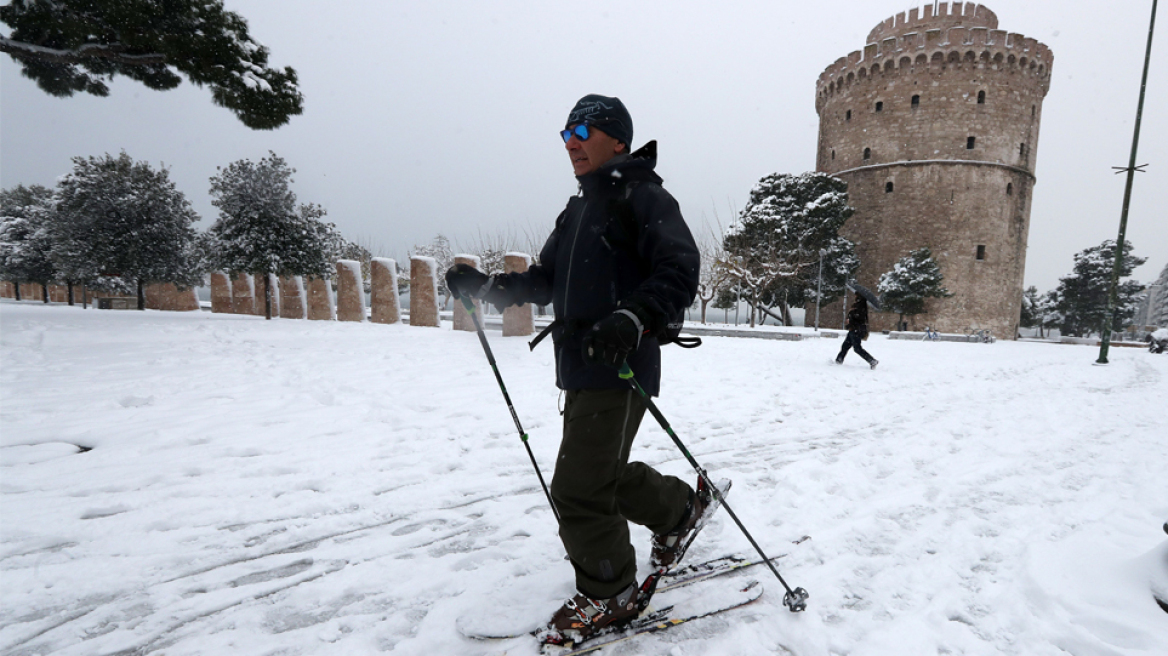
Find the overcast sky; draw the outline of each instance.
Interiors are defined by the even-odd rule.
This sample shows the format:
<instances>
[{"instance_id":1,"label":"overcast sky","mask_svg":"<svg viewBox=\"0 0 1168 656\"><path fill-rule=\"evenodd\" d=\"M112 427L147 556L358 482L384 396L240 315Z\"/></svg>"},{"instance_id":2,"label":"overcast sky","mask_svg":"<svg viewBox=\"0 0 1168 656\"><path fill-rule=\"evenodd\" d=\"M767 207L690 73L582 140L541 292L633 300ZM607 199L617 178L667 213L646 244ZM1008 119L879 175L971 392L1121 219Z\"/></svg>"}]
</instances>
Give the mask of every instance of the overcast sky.
<instances>
[{"instance_id":1,"label":"overcast sky","mask_svg":"<svg viewBox=\"0 0 1168 656\"><path fill-rule=\"evenodd\" d=\"M671 2L522 0L393 2L346 0L224 0L227 8L247 18L252 36L270 48L272 65L297 69L306 111L277 131L250 131L227 110L212 104L209 91L187 83L170 92L157 92L118 77L108 98L79 95L64 100L43 94L6 55L0 55L0 187L37 183L50 186L71 168L70 157L126 152L136 159L164 165L203 218L202 229L217 217L207 192L217 166L275 151L298 170L293 188L301 202L321 203L346 237L375 247L376 255L403 258L411 247L444 233L465 251L484 238L535 233L540 242L576 185L558 133L575 99L589 92L620 96L634 117L636 146L651 138L659 140L659 172L697 235L740 210L756 180L769 173L814 170L818 119L814 106L816 79L837 58L860 48L876 23L918 4L867 0ZM1125 177L1111 170L1128 162L1152 0L999 0L986 4L999 18L1000 28L1037 38L1054 52L1053 79L1043 107L1025 281L1045 292L1071 271L1074 253L1117 236ZM1138 255L1150 258L1135 277L1148 283L1168 261L1168 58L1161 11L1160 41L1154 44L1138 161L1152 164L1137 176L1127 234Z\"/></svg>"}]
</instances>

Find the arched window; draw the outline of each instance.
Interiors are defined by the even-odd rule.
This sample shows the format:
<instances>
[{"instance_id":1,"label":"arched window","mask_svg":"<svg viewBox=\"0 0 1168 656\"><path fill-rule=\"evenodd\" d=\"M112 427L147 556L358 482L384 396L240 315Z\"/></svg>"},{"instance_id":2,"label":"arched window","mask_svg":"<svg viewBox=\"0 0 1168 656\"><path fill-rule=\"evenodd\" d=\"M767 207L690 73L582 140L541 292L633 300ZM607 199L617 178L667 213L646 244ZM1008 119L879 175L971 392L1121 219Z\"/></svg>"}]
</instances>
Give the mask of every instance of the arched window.
<instances>
[{"instance_id":1,"label":"arched window","mask_svg":"<svg viewBox=\"0 0 1168 656\"><path fill-rule=\"evenodd\" d=\"M915 108L919 107L920 103L920 94L916 95L913 95L911 99L911 107Z\"/></svg>"},{"instance_id":2,"label":"arched window","mask_svg":"<svg viewBox=\"0 0 1168 656\"><path fill-rule=\"evenodd\" d=\"M834 160L835 158L835 149L831 150L831 159Z\"/></svg>"},{"instance_id":3,"label":"arched window","mask_svg":"<svg viewBox=\"0 0 1168 656\"><path fill-rule=\"evenodd\" d=\"M877 101L875 104L875 111L878 112L882 112L884 104L882 101Z\"/></svg>"},{"instance_id":4,"label":"arched window","mask_svg":"<svg viewBox=\"0 0 1168 656\"><path fill-rule=\"evenodd\" d=\"M1031 114L1033 118L1036 114L1036 105L1032 105L1032 109Z\"/></svg>"},{"instance_id":5,"label":"arched window","mask_svg":"<svg viewBox=\"0 0 1168 656\"><path fill-rule=\"evenodd\" d=\"M852 115L852 111L850 109L846 111L845 118L846 121L850 121Z\"/></svg>"},{"instance_id":6,"label":"arched window","mask_svg":"<svg viewBox=\"0 0 1168 656\"><path fill-rule=\"evenodd\" d=\"M985 104L986 96L986 91L982 90L978 92L977 100L977 104Z\"/></svg>"},{"instance_id":7,"label":"arched window","mask_svg":"<svg viewBox=\"0 0 1168 656\"><path fill-rule=\"evenodd\" d=\"M871 149L869 148L865 148L863 152L863 160L869 160L871 157Z\"/></svg>"},{"instance_id":8,"label":"arched window","mask_svg":"<svg viewBox=\"0 0 1168 656\"><path fill-rule=\"evenodd\" d=\"M1012 183L1008 183L1006 189L1006 193L1009 197L1013 195L1013 187Z\"/></svg>"},{"instance_id":9,"label":"arched window","mask_svg":"<svg viewBox=\"0 0 1168 656\"><path fill-rule=\"evenodd\" d=\"M888 181L885 185L885 193L892 193L894 189L894 184L892 181Z\"/></svg>"}]
</instances>

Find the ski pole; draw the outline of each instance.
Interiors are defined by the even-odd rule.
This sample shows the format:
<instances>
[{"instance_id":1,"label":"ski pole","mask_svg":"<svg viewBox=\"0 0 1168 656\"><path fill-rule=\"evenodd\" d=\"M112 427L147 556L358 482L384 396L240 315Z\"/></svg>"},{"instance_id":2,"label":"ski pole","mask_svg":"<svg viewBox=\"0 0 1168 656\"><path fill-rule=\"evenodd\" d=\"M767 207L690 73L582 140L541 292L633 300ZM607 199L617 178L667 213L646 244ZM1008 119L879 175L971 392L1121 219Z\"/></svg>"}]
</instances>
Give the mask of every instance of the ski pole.
<instances>
[{"instance_id":1,"label":"ski pole","mask_svg":"<svg viewBox=\"0 0 1168 656\"><path fill-rule=\"evenodd\" d=\"M542 488L555 516L558 524L560 520L560 516L528 442L528 436L522 426L508 393L494 357L473 304L469 299L462 297L462 304L471 318L477 331L478 337L493 371L516 427L534 468Z\"/></svg>"},{"instance_id":2,"label":"ski pole","mask_svg":"<svg viewBox=\"0 0 1168 656\"><path fill-rule=\"evenodd\" d=\"M792 612L804 611L809 593L801 587L793 589L787 584L777 569L730 507L721 492L708 476L706 472L686 448L650 397L637 382L631 369L625 361L618 372L620 378L627 380L640 395L653 416L671 438L690 464L697 472L699 476L711 490L760 556L786 590L782 603Z\"/></svg>"}]
</instances>

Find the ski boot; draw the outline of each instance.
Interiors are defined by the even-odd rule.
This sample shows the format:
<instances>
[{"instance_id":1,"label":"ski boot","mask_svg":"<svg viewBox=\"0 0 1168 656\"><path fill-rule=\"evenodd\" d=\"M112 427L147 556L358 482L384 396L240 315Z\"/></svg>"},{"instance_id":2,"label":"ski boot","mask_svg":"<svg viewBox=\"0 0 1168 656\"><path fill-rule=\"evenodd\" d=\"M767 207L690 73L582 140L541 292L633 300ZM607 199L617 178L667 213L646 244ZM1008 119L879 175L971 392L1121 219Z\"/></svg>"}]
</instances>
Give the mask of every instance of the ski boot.
<instances>
[{"instance_id":1,"label":"ski boot","mask_svg":"<svg viewBox=\"0 0 1168 656\"><path fill-rule=\"evenodd\" d=\"M704 525L708 508L713 500L712 491L707 487L703 478L699 476L695 492L692 493L683 518L675 528L664 534L654 534L652 538L650 564L655 571L664 572L681 560L696 534Z\"/></svg>"},{"instance_id":2,"label":"ski boot","mask_svg":"<svg viewBox=\"0 0 1168 656\"><path fill-rule=\"evenodd\" d=\"M580 643L599 633L617 629L636 618L641 610L638 603L638 587L635 582L613 597L605 600L593 598L583 593L579 593L567 601L553 616L547 625L536 634L540 643L546 645L563 645L569 643Z\"/></svg>"},{"instance_id":3,"label":"ski boot","mask_svg":"<svg viewBox=\"0 0 1168 656\"><path fill-rule=\"evenodd\" d=\"M871 369L875 369L879 362L878 360L874 359L872 359L869 363Z\"/></svg>"}]
</instances>

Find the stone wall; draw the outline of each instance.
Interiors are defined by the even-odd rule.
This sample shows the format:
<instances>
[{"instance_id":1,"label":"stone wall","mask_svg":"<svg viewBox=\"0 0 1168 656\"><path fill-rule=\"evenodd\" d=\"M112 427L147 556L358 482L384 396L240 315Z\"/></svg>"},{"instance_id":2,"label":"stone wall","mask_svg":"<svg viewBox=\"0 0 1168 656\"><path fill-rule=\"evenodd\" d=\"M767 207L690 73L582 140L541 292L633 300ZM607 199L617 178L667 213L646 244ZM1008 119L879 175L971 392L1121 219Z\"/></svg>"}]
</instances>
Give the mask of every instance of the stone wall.
<instances>
[{"instance_id":1,"label":"stone wall","mask_svg":"<svg viewBox=\"0 0 1168 656\"><path fill-rule=\"evenodd\" d=\"M862 264L856 280L872 289L897 259L922 246L931 248L953 298L929 300L926 313L912 322L951 332L970 327L990 329L998 337L1013 338L1018 324L1042 101L1049 87L1053 56L1046 46L1026 37L996 29L997 17L988 9L968 3L939 4L935 15L931 6L899 15L876 26L865 49L838 60L819 77L816 104L820 122L817 168L848 182L850 203L857 211L840 232L856 242ZM872 330L893 329L897 316L872 313ZM821 325L834 325L838 304L821 309Z\"/></svg>"}]
</instances>

